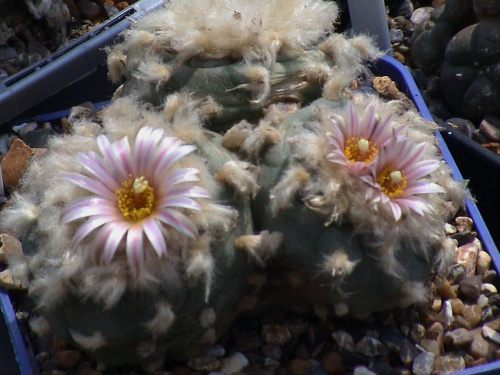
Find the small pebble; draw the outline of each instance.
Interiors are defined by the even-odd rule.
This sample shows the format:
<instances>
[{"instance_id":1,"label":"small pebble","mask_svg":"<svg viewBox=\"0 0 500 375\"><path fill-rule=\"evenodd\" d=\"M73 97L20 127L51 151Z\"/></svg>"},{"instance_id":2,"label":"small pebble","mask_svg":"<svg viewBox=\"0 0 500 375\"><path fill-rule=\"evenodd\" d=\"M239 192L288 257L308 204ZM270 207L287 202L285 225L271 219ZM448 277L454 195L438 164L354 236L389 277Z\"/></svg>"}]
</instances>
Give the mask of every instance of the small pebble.
<instances>
[{"instance_id":1,"label":"small pebble","mask_svg":"<svg viewBox=\"0 0 500 375\"><path fill-rule=\"evenodd\" d=\"M496 287L493 284L489 283L483 283L481 287L481 291L486 295L484 296L490 296L498 293L498 291Z\"/></svg>"},{"instance_id":2,"label":"small pebble","mask_svg":"<svg viewBox=\"0 0 500 375\"><path fill-rule=\"evenodd\" d=\"M234 374L239 372L249 364L247 357L243 354L239 352L237 352L228 358L224 360L224 364L221 370L222 373L228 375Z\"/></svg>"},{"instance_id":3,"label":"small pebble","mask_svg":"<svg viewBox=\"0 0 500 375\"><path fill-rule=\"evenodd\" d=\"M79 362L82 357L82 353L78 350L73 349L69 350L59 351L55 352L52 358L52 360L55 366L60 369L70 369L74 367Z\"/></svg>"},{"instance_id":4,"label":"small pebble","mask_svg":"<svg viewBox=\"0 0 500 375\"><path fill-rule=\"evenodd\" d=\"M488 271L491 265L491 260L492 262L491 256L485 251L480 251L477 256L476 273L479 275L483 275L487 271Z\"/></svg>"},{"instance_id":5,"label":"small pebble","mask_svg":"<svg viewBox=\"0 0 500 375\"><path fill-rule=\"evenodd\" d=\"M434 365L433 374L442 374L454 372L461 370L465 368L465 361L463 357L458 354L449 354L442 356L436 357Z\"/></svg>"},{"instance_id":6,"label":"small pebble","mask_svg":"<svg viewBox=\"0 0 500 375\"><path fill-rule=\"evenodd\" d=\"M459 290L461 294L467 299L472 302L476 302L481 292L482 280L482 275L467 276L462 280L460 281L459 286Z\"/></svg>"},{"instance_id":7,"label":"small pebble","mask_svg":"<svg viewBox=\"0 0 500 375\"><path fill-rule=\"evenodd\" d=\"M482 316L482 310L480 306L476 305L468 305L464 307L464 309L461 314L470 325L471 327L475 327L476 326L481 322Z\"/></svg>"},{"instance_id":8,"label":"small pebble","mask_svg":"<svg viewBox=\"0 0 500 375\"><path fill-rule=\"evenodd\" d=\"M328 351L322 358L321 363L325 371L329 374L339 374L345 372L345 367L343 357L338 353L332 351Z\"/></svg>"},{"instance_id":9,"label":"small pebble","mask_svg":"<svg viewBox=\"0 0 500 375\"><path fill-rule=\"evenodd\" d=\"M353 338L350 334L345 331L337 331L332 333L332 337L340 348L345 350L351 353L354 349L355 344Z\"/></svg>"},{"instance_id":10,"label":"small pebble","mask_svg":"<svg viewBox=\"0 0 500 375\"><path fill-rule=\"evenodd\" d=\"M446 333L443 340L446 345L450 345L457 349L464 347L471 343L473 339L473 336L470 331L464 328L459 328L452 331Z\"/></svg>"},{"instance_id":11,"label":"small pebble","mask_svg":"<svg viewBox=\"0 0 500 375\"><path fill-rule=\"evenodd\" d=\"M287 344L291 340L292 336L289 330L286 326L278 325L264 325L262 329L262 333L261 335L263 340L268 344L274 345L278 345L282 346Z\"/></svg>"},{"instance_id":12,"label":"small pebble","mask_svg":"<svg viewBox=\"0 0 500 375\"><path fill-rule=\"evenodd\" d=\"M429 375L432 373L436 356L430 352L423 352L416 357L413 363L412 368L414 375Z\"/></svg>"},{"instance_id":13,"label":"small pebble","mask_svg":"<svg viewBox=\"0 0 500 375\"><path fill-rule=\"evenodd\" d=\"M485 325L482 329L482 333L484 337L489 339L498 344L500 344L500 333L493 329Z\"/></svg>"},{"instance_id":14,"label":"small pebble","mask_svg":"<svg viewBox=\"0 0 500 375\"><path fill-rule=\"evenodd\" d=\"M453 314L456 315L461 314L464 308L464 305L462 300L458 298L452 298L454 299L450 299L449 301L451 305Z\"/></svg>"}]
</instances>

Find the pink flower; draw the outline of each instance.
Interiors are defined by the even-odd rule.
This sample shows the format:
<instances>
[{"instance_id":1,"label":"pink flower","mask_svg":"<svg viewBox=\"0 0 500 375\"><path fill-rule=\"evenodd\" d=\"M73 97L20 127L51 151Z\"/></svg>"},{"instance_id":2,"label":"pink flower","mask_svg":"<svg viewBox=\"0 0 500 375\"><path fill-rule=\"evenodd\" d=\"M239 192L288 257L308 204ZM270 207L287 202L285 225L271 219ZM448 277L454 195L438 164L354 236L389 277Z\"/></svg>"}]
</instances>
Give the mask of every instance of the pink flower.
<instances>
[{"instance_id":1,"label":"pink flower","mask_svg":"<svg viewBox=\"0 0 500 375\"><path fill-rule=\"evenodd\" d=\"M369 105L365 110L362 118L359 117L353 104L349 102L347 106L347 118L336 116L331 119L332 123L332 133L327 134L327 140L333 147L333 151L327 155L327 159L332 162L347 166L349 173L359 176L368 173L370 163L374 161L378 154L380 148L396 137L391 126L391 115L379 120L375 114L375 109L373 105Z\"/></svg>"},{"instance_id":2,"label":"pink flower","mask_svg":"<svg viewBox=\"0 0 500 375\"><path fill-rule=\"evenodd\" d=\"M62 212L60 220L63 224L83 220L73 236L72 247L81 244L90 251L93 258L108 264L116 253L124 249L130 266L135 276L139 275L144 266L145 248L148 243L160 258L167 253L167 242L164 234L174 230L189 238L194 239L199 235L197 229L185 213L194 210L200 210L200 206L194 198L209 198L208 191L191 183L199 180L197 168L179 168L175 163L196 149L192 145L182 145L180 140L174 137L164 137L164 130L144 126L138 133L132 150L126 137L112 143L103 134L96 139L101 156L94 152L78 153L77 159L89 173L85 174L68 172L63 174L63 178L89 191L91 194L68 205ZM84 244L83 240L90 236L94 237Z\"/></svg>"},{"instance_id":3,"label":"pink flower","mask_svg":"<svg viewBox=\"0 0 500 375\"><path fill-rule=\"evenodd\" d=\"M423 178L439 168L439 160L421 160L426 148L426 143L415 143L408 139L403 139L384 146L380 151L378 159L371 167L371 176L362 176L361 179L368 183L374 188L372 198L376 203L388 206L396 222L401 218L403 211L412 210L422 215L432 208L418 194L445 193L444 188Z\"/></svg>"}]
</instances>

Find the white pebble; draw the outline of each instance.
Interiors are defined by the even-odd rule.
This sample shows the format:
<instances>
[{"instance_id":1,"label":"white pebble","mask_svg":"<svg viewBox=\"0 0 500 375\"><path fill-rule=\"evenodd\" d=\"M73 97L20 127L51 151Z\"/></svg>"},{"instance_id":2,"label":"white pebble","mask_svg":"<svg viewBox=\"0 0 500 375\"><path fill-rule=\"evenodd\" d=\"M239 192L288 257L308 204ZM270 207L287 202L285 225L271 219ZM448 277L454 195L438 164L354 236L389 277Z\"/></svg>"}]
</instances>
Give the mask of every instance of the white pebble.
<instances>
[{"instance_id":1,"label":"white pebble","mask_svg":"<svg viewBox=\"0 0 500 375\"><path fill-rule=\"evenodd\" d=\"M239 352L237 352L230 357L226 359L223 368L222 367L221 371L223 374L228 375L240 372L241 370L249 364L249 362L245 355Z\"/></svg>"},{"instance_id":2,"label":"white pebble","mask_svg":"<svg viewBox=\"0 0 500 375\"><path fill-rule=\"evenodd\" d=\"M493 329L487 326L483 326L482 331L483 336L498 344L500 344L500 333Z\"/></svg>"}]
</instances>

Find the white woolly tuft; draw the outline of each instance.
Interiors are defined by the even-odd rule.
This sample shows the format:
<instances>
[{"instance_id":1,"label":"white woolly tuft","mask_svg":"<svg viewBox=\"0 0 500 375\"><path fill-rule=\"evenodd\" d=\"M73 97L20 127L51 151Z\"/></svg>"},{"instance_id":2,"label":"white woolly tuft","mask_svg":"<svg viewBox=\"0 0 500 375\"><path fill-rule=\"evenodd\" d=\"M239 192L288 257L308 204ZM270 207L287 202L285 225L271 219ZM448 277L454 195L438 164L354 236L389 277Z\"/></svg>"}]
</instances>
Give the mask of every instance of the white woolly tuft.
<instances>
[{"instance_id":1,"label":"white woolly tuft","mask_svg":"<svg viewBox=\"0 0 500 375\"><path fill-rule=\"evenodd\" d=\"M116 49L109 51L107 58L108 75L110 79L113 83L117 83L121 80L126 62L126 57L122 50L118 48L114 48Z\"/></svg>"},{"instance_id":2,"label":"white woolly tuft","mask_svg":"<svg viewBox=\"0 0 500 375\"><path fill-rule=\"evenodd\" d=\"M412 282L407 280L403 282L401 289L405 296L400 303L400 307L405 308L413 304L424 303L427 299L429 295L429 291L422 282Z\"/></svg>"},{"instance_id":3,"label":"white woolly tuft","mask_svg":"<svg viewBox=\"0 0 500 375\"><path fill-rule=\"evenodd\" d=\"M227 162L215 173L214 178L217 182L228 185L235 189L240 194L248 194L255 198L260 186L257 184L257 180L259 172L259 168L247 162L235 160L232 160Z\"/></svg>"},{"instance_id":4,"label":"white woolly tuft","mask_svg":"<svg viewBox=\"0 0 500 375\"><path fill-rule=\"evenodd\" d=\"M281 210L289 206L294 198L297 192L301 189L309 182L311 177L306 169L300 166L296 167L293 167L287 170L279 182L270 190L271 209L274 216Z\"/></svg>"},{"instance_id":5,"label":"white woolly tuft","mask_svg":"<svg viewBox=\"0 0 500 375\"><path fill-rule=\"evenodd\" d=\"M235 248L239 250L245 251L251 255L257 261L259 265L264 266L267 260L275 256L282 244L284 238L282 233L278 232L270 232L266 230L256 235L243 235L235 239L234 244Z\"/></svg>"},{"instance_id":6,"label":"white woolly tuft","mask_svg":"<svg viewBox=\"0 0 500 375\"><path fill-rule=\"evenodd\" d=\"M243 90L250 91L251 95L250 103L258 104L261 103L269 97L271 91L270 82L270 74L267 68L257 65L244 66L244 67L240 69L241 74L243 74L250 82L242 84L235 87L227 90L229 92L236 90Z\"/></svg>"},{"instance_id":7,"label":"white woolly tuft","mask_svg":"<svg viewBox=\"0 0 500 375\"><path fill-rule=\"evenodd\" d=\"M149 330L154 337L156 337L167 333L175 319L175 315L171 309L171 305L167 302L158 302L155 306L156 312L155 316L146 324L147 329Z\"/></svg>"},{"instance_id":8,"label":"white woolly tuft","mask_svg":"<svg viewBox=\"0 0 500 375\"><path fill-rule=\"evenodd\" d=\"M343 249L338 249L328 255L324 255L324 260L321 267L324 272L330 275L334 278L342 278L348 275L352 272L359 261L351 261L346 253Z\"/></svg>"},{"instance_id":9,"label":"white woolly tuft","mask_svg":"<svg viewBox=\"0 0 500 375\"><path fill-rule=\"evenodd\" d=\"M281 136L279 131L275 128L269 125L265 121L261 121L258 127L248 134L241 147L241 150L251 157L254 158L258 158L259 153L267 146L271 146L277 144L281 140Z\"/></svg>"},{"instance_id":10,"label":"white woolly tuft","mask_svg":"<svg viewBox=\"0 0 500 375\"><path fill-rule=\"evenodd\" d=\"M107 345L107 341L105 337L101 331L96 331L91 335L85 335L79 332L74 330L70 330L71 335L73 340L80 346L85 349L89 351L95 351L104 346Z\"/></svg>"},{"instance_id":11,"label":"white woolly tuft","mask_svg":"<svg viewBox=\"0 0 500 375\"><path fill-rule=\"evenodd\" d=\"M200 325L204 328L208 328L213 326L215 324L216 318L216 313L213 308L209 307L210 308L206 308L200 313L199 320Z\"/></svg>"},{"instance_id":12,"label":"white woolly tuft","mask_svg":"<svg viewBox=\"0 0 500 375\"><path fill-rule=\"evenodd\" d=\"M263 61L269 66L273 64L279 54L296 54L318 41L332 29L338 14L338 8L335 3L315 0L281 0L270 2L263 0L237 1L233 0L216 0L212 1L196 0L187 3L181 0L172 0L165 7L139 20L133 29L126 33L126 49L132 49L136 44L142 47L141 53L156 48L150 35L155 33L158 43L177 53L180 60L185 61L195 56L205 59L218 59L226 57L241 58L251 61ZM139 49L133 51L134 58Z\"/></svg>"},{"instance_id":13,"label":"white woolly tuft","mask_svg":"<svg viewBox=\"0 0 500 375\"><path fill-rule=\"evenodd\" d=\"M53 330L49 322L45 317L41 316L35 316L29 320L29 326L32 331L38 336L42 337L47 335L53 332Z\"/></svg>"},{"instance_id":14,"label":"white woolly tuft","mask_svg":"<svg viewBox=\"0 0 500 375\"><path fill-rule=\"evenodd\" d=\"M243 120L233 126L226 132L222 141L222 146L229 150L236 151L240 149L244 142L251 133L253 128L251 124L247 120Z\"/></svg>"},{"instance_id":15,"label":"white woolly tuft","mask_svg":"<svg viewBox=\"0 0 500 375\"><path fill-rule=\"evenodd\" d=\"M22 195L14 191L10 199L9 210L3 210L0 219L0 226L12 232L16 236L20 237L30 224L37 220L40 214L39 208L34 203L29 195Z\"/></svg>"},{"instance_id":16,"label":"white woolly tuft","mask_svg":"<svg viewBox=\"0 0 500 375\"><path fill-rule=\"evenodd\" d=\"M157 58L151 56L144 59L146 60L140 62L136 72L133 73L134 77L142 81L149 83L156 83L156 88L157 90L164 84L169 81L172 75L173 67L162 62Z\"/></svg>"}]
</instances>

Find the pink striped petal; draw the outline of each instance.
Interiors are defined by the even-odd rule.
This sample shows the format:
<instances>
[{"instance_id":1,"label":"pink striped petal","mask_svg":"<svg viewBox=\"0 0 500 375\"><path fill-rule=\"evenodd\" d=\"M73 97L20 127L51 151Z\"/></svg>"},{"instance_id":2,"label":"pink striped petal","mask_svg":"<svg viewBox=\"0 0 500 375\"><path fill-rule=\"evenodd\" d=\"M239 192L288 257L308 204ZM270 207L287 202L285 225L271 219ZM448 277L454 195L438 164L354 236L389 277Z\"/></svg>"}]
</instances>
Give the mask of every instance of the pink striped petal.
<instances>
[{"instance_id":1,"label":"pink striped petal","mask_svg":"<svg viewBox=\"0 0 500 375\"><path fill-rule=\"evenodd\" d=\"M104 253L103 257L105 265L108 265L113 257L122 239L129 228L131 224L124 222L114 222L107 224L111 229L110 231L104 247Z\"/></svg>"},{"instance_id":2,"label":"pink striped petal","mask_svg":"<svg viewBox=\"0 0 500 375\"><path fill-rule=\"evenodd\" d=\"M116 215L99 215L97 216L93 216L87 219L83 224L79 226L72 239L72 246L80 242L87 236L95 230L105 224L111 222L115 221L117 219Z\"/></svg>"},{"instance_id":3,"label":"pink striped petal","mask_svg":"<svg viewBox=\"0 0 500 375\"><path fill-rule=\"evenodd\" d=\"M177 184L187 182L192 182L199 181L199 173L198 169L194 168L179 168L167 174L163 178L160 182L160 185L166 187Z\"/></svg>"},{"instance_id":4,"label":"pink striped petal","mask_svg":"<svg viewBox=\"0 0 500 375\"><path fill-rule=\"evenodd\" d=\"M69 181L91 192L101 196L106 199L113 200L115 199L115 193L101 182L100 180L96 180L77 173L68 172L61 174L61 178L65 180Z\"/></svg>"},{"instance_id":5,"label":"pink striped petal","mask_svg":"<svg viewBox=\"0 0 500 375\"><path fill-rule=\"evenodd\" d=\"M100 181L112 190L116 190L118 188L119 184L117 180L113 175L113 171L96 153L90 152L86 154L78 153L76 158L84 167Z\"/></svg>"},{"instance_id":6,"label":"pink striped petal","mask_svg":"<svg viewBox=\"0 0 500 375\"><path fill-rule=\"evenodd\" d=\"M406 198L398 199L397 201L400 205L408 208L414 211L423 216L426 211L429 211L430 206L423 201L416 197L410 197L405 199Z\"/></svg>"},{"instance_id":7,"label":"pink striped petal","mask_svg":"<svg viewBox=\"0 0 500 375\"><path fill-rule=\"evenodd\" d=\"M174 210L167 208L159 211L157 215L157 219L172 227L178 231L193 239L197 237L198 233L197 229L191 221L184 215Z\"/></svg>"},{"instance_id":8,"label":"pink striped petal","mask_svg":"<svg viewBox=\"0 0 500 375\"><path fill-rule=\"evenodd\" d=\"M360 126L360 132L359 136L365 138L372 140L372 135L375 128L376 121L375 114L375 108L373 105L369 105L366 109L362 118Z\"/></svg>"},{"instance_id":9,"label":"pink striped petal","mask_svg":"<svg viewBox=\"0 0 500 375\"><path fill-rule=\"evenodd\" d=\"M192 198L210 198L209 194L206 190L202 188L197 186L188 185L186 186L180 186L170 187L165 191L165 195L178 196L184 196Z\"/></svg>"},{"instance_id":10,"label":"pink striped petal","mask_svg":"<svg viewBox=\"0 0 500 375\"><path fill-rule=\"evenodd\" d=\"M409 195L420 194L445 193L446 191L444 188L437 184L429 182L420 181L411 185L405 189L404 194L405 196Z\"/></svg>"},{"instance_id":11,"label":"pink striped petal","mask_svg":"<svg viewBox=\"0 0 500 375\"><path fill-rule=\"evenodd\" d=\"M94 196L90 196L81 199L70 205L65 208L62 213L60 219L60 223L63 224L71 222L81 218L97 215L108 214L114 214L118 211L116 205L109 201L105 199Z\"/></svg>"},{"instance_id":12,"label":"pink striped petal","mask_svg":"<svg viewBox=\"0 0 500 375\"><path fill-rule=\"evenodd\" d=\"M193 200L187 197L177 196L168 196L161 199L158 203L159 208L169 207L173 207L189 209L194 210L200 210L201 208L199 204Z\"/></svg>"},{"instance_id":13,"label":"pink striped petal","mask_svg":"<svg viewBox=\"0 0 500 375\"><path fill-rule=\"evenodd\" d=\"M388 204L394 217L395 221L399 221L402 215L402 211L400 206L396 203L392 201L389 201Z\"/></svg>"},{"instance_id":14,"label":"pink striped petal","mask_svg":"<svg viewBox=\"0 0 500 375\"><path fill-rule=\"evenodd\" d=\"M143 231L141 226L136 224L130 228L127 235L126 244L126 252L128 261L134 275L136 277L140 275L144 268L143 240Z\"/></svg>"},{"instance_id":15,"label":"pink striped petal","mask_svg":"<svg viewBox=\"0 0 500 375\"><path fill-rule=\"evenodd\" d=\"M439 168L439 162L435 160L423 160L413 165L408 167L405 171L406 176L408 180L417 180L421 178L430 174Z\"/></svg>"},{"instance_id":16,"label":"pink striped petal","mask_svg":"<svg viewBox=\"0 0 500 375\"><path fill-rule=\"evenodd\" d=\"M352 136L356 137L360 135L360 131L359 120L355 109L353 104L350 101L347 106L349 130L349 135Z\"/></svg>"},{"instance_id":17,"label":"pink striped petal","mask_svg":"<svg viewBox=\"0 0 500 375\"><path fill-rule=\"evenodd\" d=\"M167 253L167 245L164 237L161 231L161 229L157 221L151 218L146 218L148 219L143 220L142 226L145 233L148 239L159 258L160 257Z\"/></svg>"},{"instance_id":18,"label":"pink striped petal","mask_svg":"<svg viewBox=\"0 0 500 375\"><path fill-rule=\"evenodd\" d=\"M142 174L142 171L149 169L152 159L157 147L158 143L163 135L164 131L160 128L155 129L148 127L142 127L139 131L136 137L134 147L134 153L136 165L137 170L135 171L138 175Z\"/></svg>"},{"instance_id":19,"label":"pink striped petal","mask_svg":"<svg viewBox=\"0 0 500 375\"><path fill-rule=\"evenodd\" d=\"M112 146L106 136L102 135L97 137L97 142L99 149L104 157L105 160L108 160L110 164L114 166L114 171L117 172L119 180L125 180L132 171L130 163L129 164L130 154L129 156L130 150L126 136L112 144Z\"/></svg>"}]
</instances>

